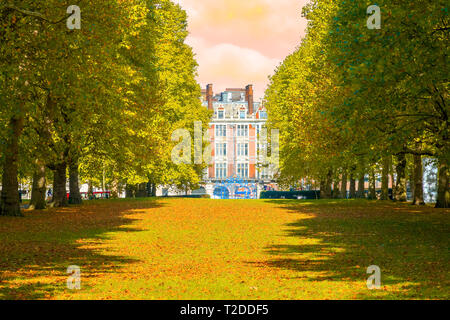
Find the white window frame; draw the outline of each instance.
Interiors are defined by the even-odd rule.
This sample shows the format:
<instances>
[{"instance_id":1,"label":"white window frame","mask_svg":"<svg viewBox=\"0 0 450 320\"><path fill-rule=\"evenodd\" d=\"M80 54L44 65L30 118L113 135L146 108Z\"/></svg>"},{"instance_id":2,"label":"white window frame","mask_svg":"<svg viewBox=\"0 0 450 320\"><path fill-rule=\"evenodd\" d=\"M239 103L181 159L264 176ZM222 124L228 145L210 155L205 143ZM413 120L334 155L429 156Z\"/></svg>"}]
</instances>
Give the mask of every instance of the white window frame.
<instances>
[{"instance_id":1,"label":"white window frame","mask_svg":"<svg viewBox=\"0 0 450 320\"><path fill-rule=\"evenodd\" d=\"M237 136L240 137L248 137L249 135L249 126L247 125L238 125L237 128Z\"/></svg>"},{"instance_id":2,"label":"white window frame","mask_svg":"<svg viewBox=\"0 0 450 320\"><path fill-rule=\"evenodd\" d=\"M225 143L216 143L216 153L215 151L216 156L221 157L223 157L227 156L227 144Z\"/></svg>"},{"instance_id":3,"label":"white window frame","mask_svg":"<svg viewBox=\"0 0 450 320\"><path fill-rule=\"evenodd\" d=\"M225 125L216 125L216 137L226 137L227 135L227 126Z\"/></svg>"},{"instance_id":4,"label":"white window frame","mask_svg":"<svg viewBox=\"0 0 450 320\"><path fill-rule=\"evenodd\" d=\"M258 178L263 180L265 179L267 180L271 178L270 171L270 169L266 167L263 167L258 170Z\"/></svg>"},{"instance_id":5,"label":"white window frame","mask_svg":"<svg viewBox=\"0 0 450 320\"><path fill-rule=\"evenodd\" d=\"M237 166L237 173L238 177L243 178L248 178L249 176L249 164L247 163L238 163Z\"/></svg>"},{"instance_id":6,"label":"white window frame","mask_svg":"<svg viewBox=\"0 0 450 320\"><path fill-rule=\"evenodd\" d=\"M268 115L267 111L260 111L259 118L263 120L268 119ZM266 115L264 116L266 117L262 117L262 114Z\"/></svg>"},{"instance_id":7,"label":"white window frame","mask_svg":"<svg viewBox=\"0 0 450 320\"><path fill-rule=\"evenodd\" d=\"M226 179L227 177L227 163L216 163L215 166L215 172L216 176L215 177L219 179Z\"/></svg>"},{"instance_id":8,"label":"white window frame","mask_svg":"<svg viewBox=\"0 0 450 320\"><path fill-rule=\"evenodd\" d=\"M237 155L241 157L248 157L249 153L249 144L247 143L238 143L238 146L237 151L238 149Z\"/></svg>"}]
</instances>

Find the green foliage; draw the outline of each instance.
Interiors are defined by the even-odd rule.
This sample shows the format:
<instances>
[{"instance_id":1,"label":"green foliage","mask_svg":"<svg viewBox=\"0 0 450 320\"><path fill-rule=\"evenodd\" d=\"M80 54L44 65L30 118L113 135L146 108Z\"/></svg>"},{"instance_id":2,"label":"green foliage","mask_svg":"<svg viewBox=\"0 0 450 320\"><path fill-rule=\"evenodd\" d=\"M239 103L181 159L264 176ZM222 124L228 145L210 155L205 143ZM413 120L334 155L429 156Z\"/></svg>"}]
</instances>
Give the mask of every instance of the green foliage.
<instances>
[{"instance_id":1,"label":"green foliage","mask_svg":"<svg viewBox=\"0 0 450 320\"><path fill-rule=\"evenodd\" d=\"M0 105L0 153L3 163L4 149L12 133L9 123L12 118L23 119L24 131L20 137L19 172L22 177L32 177L35 159L42 161L52 170L59 163L79 162L81 179L99 185L105 172L107 184L114 181L133 184L142 182L167 183L191 187L195 186L204 167L191 165L175 166L170 158L174 143L170 140L173 130L180 128L194 128L194 121L202 121L205 129L209 120L209 112L200 104L201 90L195 79L197 66L192 49L184 43L188 34L186 14L179 6L170 1L112 0L97 2L81 1L77 4L81 9L81 30L69 30L66 26L66 8L73 3L56 0L44 1L13 1L0 5Z\"/></svg>"},{"instance_id":2,"label":"green foliage","mask_svg":"<svg viewBox=\"0 0 450 320\"><path fill-rule=\"evenodd\" d=\"M441 162L448 163L450 155L448 89L448 9L445 1L436 1L431 4L427 1L381 1L376 4L381 7L382 27L378 30L368 29L366 25L368 17L366 10L371 3L367 1L348 1L314 0L302 12L309 22L306 36L297 50L285 60L271 79L271 83L266 95L267 107L269 111L269 123L272 128L283 128L281 135L281 155L282 181L293 183L304 177L322 182L331 170L335 178L340 176L342 171L352 167L357 171L367 172L370 167L378 172L383 158L401 153L427 155L439 158Z\"/></svg>"}]
</instances>

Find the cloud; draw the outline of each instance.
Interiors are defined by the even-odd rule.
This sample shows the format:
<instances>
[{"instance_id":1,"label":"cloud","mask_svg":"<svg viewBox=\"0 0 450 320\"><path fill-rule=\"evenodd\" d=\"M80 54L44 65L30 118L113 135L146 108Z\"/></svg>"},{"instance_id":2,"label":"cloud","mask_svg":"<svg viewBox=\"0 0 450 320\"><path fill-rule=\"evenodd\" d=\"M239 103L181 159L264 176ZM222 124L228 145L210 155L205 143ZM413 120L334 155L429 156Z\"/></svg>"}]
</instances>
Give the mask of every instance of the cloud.
<instances>
[{"instance_id":1,"label":"cloud","mask_svg":"<svg viewBox=\"0 0 450 320\"><path fill-rule=\"evenodd\" d=\"M199 80L203 87L206 83L214 83L216 93L222 88L241 86L251 83L255 85L255 92L258 97L262 97L269 75L273 74L276 66L289 54L294 51L304 34L307 21L301 17L301 8L306 4L307 0L219 0L212 1L198 0L179 0L180 5L187 11L189 18L189 28L191 35L188 40L196 53L199 64Z\"/></svg>"},{"instance_id":2,"label":"cloud","mask_svg":"<svg viewBox=\"0 0 450 320\"><path fill-rule=\"evenodd\" d=\"M224 43L229 43L263 52L267 56L274 58L281 58L293 51L303 37L307 21L301 17L301 9L308 2L304 0L217 0L213 1L197 0L183 0L179 3L187 10L189 17L189 29L195 37L200 37L213 44Z\"/></svg>"},{"instance_id":3,"label":"cloud","mask_svg":"<svg viewBox=\"0 0 450 320\"><path fill-rule=\"evenodd\" d=\"M194 49L197 54L196 58L199 63L199 75L198 79L203 88L209 83L214 83L214 92L219 92L230 87L244 87L248 84L253 84L255 89L255 96L258 98L263 97L268 80L268 76L272 74L281 61L280 59L268 58L261 53L252 49L244 48L231 44L225 43L209 46L205 41L200 38L191 37L187 41Z\"/></svg>"}]
</instances>

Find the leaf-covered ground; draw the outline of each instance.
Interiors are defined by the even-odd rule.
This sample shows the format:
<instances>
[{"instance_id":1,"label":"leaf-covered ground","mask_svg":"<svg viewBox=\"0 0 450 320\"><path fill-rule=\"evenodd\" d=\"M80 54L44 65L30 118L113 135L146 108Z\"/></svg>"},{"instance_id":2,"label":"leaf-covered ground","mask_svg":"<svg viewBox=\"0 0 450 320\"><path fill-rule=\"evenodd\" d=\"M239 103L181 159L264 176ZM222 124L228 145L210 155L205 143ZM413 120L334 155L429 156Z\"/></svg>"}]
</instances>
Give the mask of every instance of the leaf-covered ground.
<instances>
[{"instance_id":1,"label":"leaf-covered ground","mask_svg":"<svg viewBox=\"0 0 450 320\"><path fill-rule=\"evenodd\" d=\"M449 210L438 210L427 207L421 208L385 202L343 201L223 201L200 199L100 201L65 209L51 209L41 212L27 212L25 218L0 218L0 299L371 299L375 298L398 299L449 299ZM368 290L366 269L371 265L378 265L382 272L382 290ZM81 290L73 291L66 288L67 268L71 265L81 266Z\"/></svg>"}]
</instances>

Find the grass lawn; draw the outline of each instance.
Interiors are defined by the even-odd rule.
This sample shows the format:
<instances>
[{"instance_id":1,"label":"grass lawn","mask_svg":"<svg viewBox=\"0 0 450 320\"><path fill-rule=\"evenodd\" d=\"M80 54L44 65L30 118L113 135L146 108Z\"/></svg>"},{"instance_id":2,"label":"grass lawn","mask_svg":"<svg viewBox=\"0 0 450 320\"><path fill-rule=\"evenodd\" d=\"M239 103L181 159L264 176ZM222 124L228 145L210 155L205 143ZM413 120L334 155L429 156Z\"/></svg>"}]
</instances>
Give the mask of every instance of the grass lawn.
<instances>
[{"instance_id":1,"label":"grass lawn","mask_svg":"<svg viewBox=\"0 0 450 320\"><path fill-rule=\"evenodd\" d=\"M26 218L0 217L0 299L374 299L449 299L449 258L450 210L415 207L387 202L345 201L277 201L261 200L225 201L202 199L147 199L90 202L80 207L52 209L41 212L26 212ZM378 265L382 272L382 289L368 290L366 269L371 265ZM81 290L68 290L66 268L71 265L81 266Z\"/></svg>"}]
</instances>

